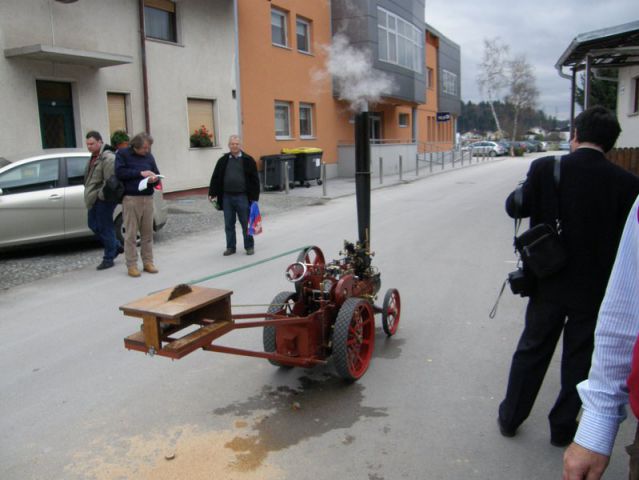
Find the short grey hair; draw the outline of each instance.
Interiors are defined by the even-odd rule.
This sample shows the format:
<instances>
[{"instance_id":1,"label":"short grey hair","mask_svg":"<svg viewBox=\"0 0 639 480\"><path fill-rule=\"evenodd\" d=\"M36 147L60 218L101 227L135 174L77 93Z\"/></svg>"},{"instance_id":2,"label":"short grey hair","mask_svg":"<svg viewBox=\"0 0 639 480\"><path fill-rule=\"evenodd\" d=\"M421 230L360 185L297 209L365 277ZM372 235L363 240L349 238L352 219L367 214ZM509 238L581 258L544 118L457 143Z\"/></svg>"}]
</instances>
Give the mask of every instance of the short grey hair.
<instances>
[{"instance_id":1,"label":"short grey hair","mask_svg":"<svg viewBox=\"0 0 639 480\"><path fill-rule=\"evenodd\" d=\"M138 149L142 148L145 142L148 142L149 146L153 144L153 137L149 134L145 132L142 132L135 135L130 141L130 147L134 149Z\"/></svg>"},{"instance_id":2,"label":"short grey hair","mask_svg":"<svg viewBox=\"0 0 639 480\"><path fill-rule=\"evenodd\" d=\"M238 139L240 142L241 144L241 138L240 136L236 134L233 134L229 136L228 143L230 144L233 138L234 139Z\"/></svg>"}]
</instances>

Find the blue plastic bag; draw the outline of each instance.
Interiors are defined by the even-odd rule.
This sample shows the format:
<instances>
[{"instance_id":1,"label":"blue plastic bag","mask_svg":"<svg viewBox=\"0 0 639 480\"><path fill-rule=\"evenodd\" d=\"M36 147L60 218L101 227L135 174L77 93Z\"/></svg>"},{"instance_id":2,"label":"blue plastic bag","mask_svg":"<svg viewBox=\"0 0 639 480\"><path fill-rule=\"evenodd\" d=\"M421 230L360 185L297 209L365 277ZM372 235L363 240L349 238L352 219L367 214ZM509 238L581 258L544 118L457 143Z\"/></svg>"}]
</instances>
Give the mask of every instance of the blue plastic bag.
<instances>
[{"instance_id":1,"label":"blue plastic bag","mask_svg":"<svg viewBox=\"0 0 639 480\"><path fill-rule=\"evenodd\" d=\"M253 236L257 235L262 233L262 221L260 212L259 207L257 202L252 202L250 208L249 218L248 225L248 235Z\"/></svg>"}]
</instances>

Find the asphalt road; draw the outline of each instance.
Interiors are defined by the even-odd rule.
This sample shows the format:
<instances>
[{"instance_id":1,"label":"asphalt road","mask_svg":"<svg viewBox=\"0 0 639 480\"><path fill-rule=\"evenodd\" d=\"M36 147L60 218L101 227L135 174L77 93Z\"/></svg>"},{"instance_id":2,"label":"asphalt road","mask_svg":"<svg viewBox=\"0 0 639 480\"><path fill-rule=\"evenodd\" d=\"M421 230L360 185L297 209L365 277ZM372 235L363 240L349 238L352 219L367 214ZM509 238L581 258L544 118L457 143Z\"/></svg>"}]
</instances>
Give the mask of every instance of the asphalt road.
<instances>
[{"instance_id":1,"label":"asphalt road","mask_svg":"<svg viewBox=\"0 0 639 480\"><path fill-rule=\"evenodd\" d=\"M335 379L331 365L311 369L279 370L263 360L197 351L177 362L124 350L121 338L139 329L139 320L121 315L118 306L175 284L229 272L199 284L233 290L234 312L265 309L238 305L268 303L279 291L292 289L282 273L297 255L276 256L312 243L321 247L328 259L336 257L344 239L356 239L355 199L347 197L273 216L256 242L256 255L223 257L210 245L223 245L223 231L197 233L155 245L160 274L131 279L121 267L99 273L88 267L0 292L2 336L0 343L0 402L0 479L79 479L335 479L560 479L563 450L551 446L546 418L558 388L558 357L554 360L533 412L514 439L501 438L496 425L497 406L503 395L510 358L523 324L524 301L506 292L495 320L487 317L506 273L512 269L512 224L503 212L503 199L525 172L529 161L516 158L427 178L416 182L373 192L372 241L376 265L382 273L382 291L396 286L402 295L402 315L397 336L387 340L378 327L374 357L368 373L354 385ZM631 442L633 427L629 421L622 427L606 479L624 479L627 461L622 446ZM224 338L226 343L243 348L261 348L261 332L245 330Z\"/></svg>"}]
</instances>

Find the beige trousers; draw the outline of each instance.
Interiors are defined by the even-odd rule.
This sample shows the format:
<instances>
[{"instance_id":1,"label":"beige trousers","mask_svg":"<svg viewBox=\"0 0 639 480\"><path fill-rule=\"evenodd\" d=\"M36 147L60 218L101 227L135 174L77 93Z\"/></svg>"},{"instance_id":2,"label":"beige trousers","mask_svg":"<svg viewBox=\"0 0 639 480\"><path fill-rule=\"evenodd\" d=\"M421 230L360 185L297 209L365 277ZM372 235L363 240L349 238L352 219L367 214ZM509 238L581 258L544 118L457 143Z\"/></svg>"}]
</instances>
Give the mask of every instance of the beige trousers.
<instances>
[{"instance_id":1,"label":"beige trousers","mask_svg":"<svg viewBox=\"0 0 639 480\"><path fill-rule=\"evenodd\" d=\"M138 231L139 232L141 241L141 256L143 264L153 263L153 195L148 196L124 196L122 204L123 206L123 221L125 232L124 252L127 267L137 266L137 250L136 243Z\"/></svg>"}]
</instances>

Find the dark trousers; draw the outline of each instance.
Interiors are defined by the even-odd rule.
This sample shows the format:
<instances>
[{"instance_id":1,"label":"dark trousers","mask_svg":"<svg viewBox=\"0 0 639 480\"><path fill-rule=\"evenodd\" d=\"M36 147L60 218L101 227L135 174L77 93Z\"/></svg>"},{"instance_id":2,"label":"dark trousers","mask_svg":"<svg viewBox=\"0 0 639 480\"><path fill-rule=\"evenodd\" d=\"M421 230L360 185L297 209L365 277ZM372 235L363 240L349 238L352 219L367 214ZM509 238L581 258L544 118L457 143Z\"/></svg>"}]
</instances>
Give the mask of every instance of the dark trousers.
<instances>
[{"instance_id":1,"label":"dark trousers","mask_svg":"<svg viewBox=\"0 0 639 480\"><path fill-rule=\"evenodd\" d=\"M576 429L576 418L582 405L575 386L588 376L594 343L594 331L596 323L596 312L592 313L579 312L538 298L530 298L526 312L525 327L513 356L505 398L499 406L499 414L502 424L509 429L516 430L529 415L541 386L559 338L563 330L563 350L561 364L561 388L556 401L548 416L551 430L551 439L572 439Z\"/></svg>"},{"instance_id":2,"label":"dark trousers","mask_svg":"<svg viewBox=\"0 0 639 480\"><path fill-rule=\"evenodd\" d=\"M104 248L103 260L107 262L112 262L116 255L117 250L119 246L115 234L113 219L113 215L116 205L114 202L107 202L97 199L93 206L88 211L88 225L98 239L102 244Z\"/></svg>"},{"instance_id":3,"label":"dark trousers","mask_svg":"<svg viewBox=\"0 0 639 480\"><path fill-rule=\"evenodd\" d=\"M225 193L223 199L223 208L225 225L226 241L226 247L229 249L236 249L236 217L239 221L242 229L244 249L254 248L254 237L247 234L250 205L246 194L229 194Z\"/></svg>"},{"instance_id":4,"label":"dark trousers","mask_svg":"<svg viewBox=\"0 0 639 480\"><path fill-rule=\"evenodd\" d=\"M626 450L629 455L629 480L639 480L639 425L638 423L637 428L635 435L634 443L626 447Z\"/></svg>"}]
</instances>

